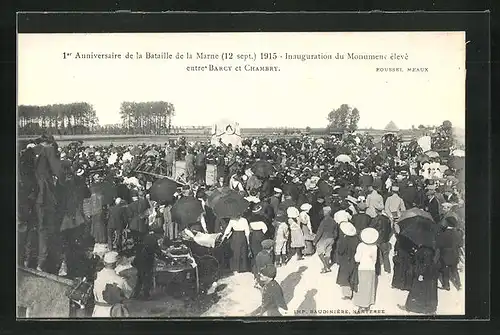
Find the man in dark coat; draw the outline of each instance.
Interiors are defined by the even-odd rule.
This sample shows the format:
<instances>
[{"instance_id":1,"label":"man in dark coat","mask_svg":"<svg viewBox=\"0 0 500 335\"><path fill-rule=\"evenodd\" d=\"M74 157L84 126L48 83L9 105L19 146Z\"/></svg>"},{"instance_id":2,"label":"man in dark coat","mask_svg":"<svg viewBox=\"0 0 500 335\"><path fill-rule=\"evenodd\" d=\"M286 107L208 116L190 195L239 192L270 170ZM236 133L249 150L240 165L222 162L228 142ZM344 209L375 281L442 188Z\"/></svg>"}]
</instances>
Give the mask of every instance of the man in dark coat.
<instances>
[{"instance_id":1,"label":"man in dark coat","mask_svg":"<svg viewBox=\"0 0 500 335\"><path fill-rule=\"evenodd\" d=\"M127 225L127 220L125 203L122 199L118 198L115 201L115 206L111 207L109 212L108 227L108 246L109 250L115 250L120 252L122 249L122 239L123 231Z\"/></svg>"},{"instance_id":2,"label":"man in dark coat","mask_svg":"<svg viewBox=\"0 0 500 335\"><path fill-rule=\"evenodd\" d=\"M440 206L439 202L436 197L436 193L434 189L431 188L431 189L427 191L427 196L428 198L426 206L426 210L430 213L435 223L439 223L441 219L440 212Z\"/></svg>"},{"instance_id":3,"label":"man in dark coat","mask_svg":"<svg viewBox=\"0 0 500 335\"><path fill-rule=\"evenodd\" d=\"M273 196L273 186L271 181L269 178L265 178L262 182L262 185L260 191L260 198L263 199L269 198L272 194Z\"/></svg>"},{"instance_id":4,"label":"man in dark coat","mask_svg":"<svg viewBox=\"0 0 500 335\"><path fill-rule=\"evenodd\" d=\"M389 256L391 249L391 245L389 241L392 235L391 219L385 214L382 210L372 221L370 226L375 229L379 232L378 247L378 259L382 262L384 269L385 273L391 273L391 266Z\"/></svg>"},{"instance_id":5,"label":"man in dark coat","mask_svg":"<svg viewBox=\"0 0 500 335\"><path fill-rule=\"evenodd\" d=\"M404 176L404 178L398 183L400 192L399 193L405 204L406 209L414 208L417 204L416 197L417 199L417 189L413 181Z\"/></svg>"},{"instance_id":6,"label":"man in dark coat","mask_svg":"<svg viewBox=\"0 0 500 335\"><path fill-rule=\"evenodd\" d=\"M436 243L437 248L440 250L440 274L442 285L442 289L450 291L450 280L457 290L461 290L461 283L458 271L458 265L460 257L460 250L463 239L462 235L456 227L458 222L452 216L445 218L445 229L438 235Z\"/></svg>"},{"instance_id":7,"label":"man in dark coat","mask_svg":"<svg viewBox=\"0 0 500 335\"><path fill-rule=\"evenodd\" d=\"M142 298L146 300L150 298L150 292L153 282L153 270L155 256L162 258L164 257L158 244L156 239L153 234L146 234L137 249L135 257L132 264L137 270L137 282L132 297L135 298Z\"/></svg>"},{"instance_id":8,"label":"man in dark coat","mask_svg":"<svg viewBox=\"0 0 500 335\"><path fill-rule=\"evenodd\" d=\"M323 208L325 204L324 198L319 198L319 197L314 201L312 202L312 206L309 212L309 214L311 219L311 223L312 233L316 233L319 226L324 217L323 212Z\"/></svg>"},{"instance_id":9,"label":"man in dark coat","mask_svg":"<svg viewBox=\"0 0 500 335\"><path fill-rule=\"evenodd\" d=\"M149 207L149 201L143 197L139 195L134 195L132 198L133 202L127 206L127 214L129 225L129 229L134 240L134 244L137 245L148 230L147 221L147 215L146 211Z\"/></svg>"},{"instance_id":10,"label":"man in dark coat","mask_svg":"<svg viewBox=\"0 0 500 335\"><path fill-rule=\"evenodd\" d=\"M207 168L206 157L204 148L202 148L198 153L195 158L195 165L196 181L203 185L206 183L206 174Z\"/></svg>"},{"instance_id":11,"label":"man in dark coat","mask_svg":"<svg viewBox=\"0 0 500 335\"><path fill-rule=\"evenodd\" d=\"M276 214L278 211L281 200L282 192L282 190L278 188L274 188L274 195L271 196L269 200L269 203L270 205L273 209L274 214Z\"/></svg>"},{"instance_id":12,"label":"man in dark coat","mask_svg":"<svg viewBox=\"0 0 500 335\"><path fill-rule=\"evenodd\" d=\"M358 204L358 213L354 214L352 217L351 221L356 229L358 235L361 231L366 228L370 226L372 219L372 217L365 212L367 208L365 203L363 202L362 202Z\"/></svg>"},{"instance_id":13,"label":"man in dark coat","mask_svg":"<svg viewBox=\"0 0 500 335\"><path fill-rule=\"evenodd\" d=\"M330 207L324 207L324 218L321 222L314 239L313 243L316 247L317 253L323 265L322 273L330 272L330 257L335 241L338 236L338 224L334 221L333 216L334 214Z\"/></svg>"},{"instance_id":14,"label":"man in dark coat","mask_svg":"<svg viewBox=\"0 0 500 335\"><path fill-rule=\"evenodd\" d=\"M37 227L38 233L38 264L37 269L41 271L45 270L52 247L56 244L51 242L55 239L57 227L55 226L56 220L56 212L57 200L55 192L55 187L57 180L62 178L62 171L61 162L57 154L55 143L51 137L43 136L40 140L37 157L35 160L35 175L37 182L37 194L35 207L37 215L38 223Z\"/></svg>"},{"instance_id":15,"label":"man in dark coat","mask_svg":"<svg viewBox=\"0 0 500 335\"><path fill-rule=\"evenodd\" d=\"M75 176L70 167L65 168L66 175L64 179L60 181L59 186L60 193L58 209L62 221L60 226L63 257L63 263L60 269L59 276L69 275L71 278L75 273L74 269L79 261L76 257L79 253L80 244L76 242L83 239L84 233L83 225L85 221L83 210L83 199L90 197L90 192L82 178Z\"/></svg>"}]
</instances>

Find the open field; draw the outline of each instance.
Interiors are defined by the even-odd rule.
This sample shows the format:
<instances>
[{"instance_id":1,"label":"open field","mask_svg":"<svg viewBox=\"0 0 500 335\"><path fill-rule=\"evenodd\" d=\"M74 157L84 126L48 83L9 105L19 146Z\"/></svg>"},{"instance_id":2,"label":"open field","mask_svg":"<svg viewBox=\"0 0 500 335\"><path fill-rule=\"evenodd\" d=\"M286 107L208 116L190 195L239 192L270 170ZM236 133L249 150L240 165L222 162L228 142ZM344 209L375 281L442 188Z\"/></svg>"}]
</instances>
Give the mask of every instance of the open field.
<instances>
[{"instance_id":1,"label":"open field","mask_svg":"<svg viewBox=\"0 0 500 335\"><path fill-rule=\"evenodd\" d=\"M89 135L71 135L55 136L59 145L63 146L75 141L82 140L85 144L92 145L107 145L111 144L116 145L155 144L163 144L169 141L184 137L189 141L195 141L208 142L211 136L200 132L186 132L184 133L165 135L99 135L95 134ZM256 129L242 129L242 138L250 137L285 138L289 138L297 136L297 134L277 134L278 130L270 128ZM409 142L413 137L417 137L423 136L423 132L416 130L401 130L398 132L402 137L404 142ZM361 129L358 131L373 136L377 143L386 131L377 129ZM454 129L454 134L458 142L465 144L465 129ZM19 136L17 140L28 140L37 138L39 136ZM311 129L311 136L322 136L315 133L318 129Z\"/></svg>"}]
</instances>

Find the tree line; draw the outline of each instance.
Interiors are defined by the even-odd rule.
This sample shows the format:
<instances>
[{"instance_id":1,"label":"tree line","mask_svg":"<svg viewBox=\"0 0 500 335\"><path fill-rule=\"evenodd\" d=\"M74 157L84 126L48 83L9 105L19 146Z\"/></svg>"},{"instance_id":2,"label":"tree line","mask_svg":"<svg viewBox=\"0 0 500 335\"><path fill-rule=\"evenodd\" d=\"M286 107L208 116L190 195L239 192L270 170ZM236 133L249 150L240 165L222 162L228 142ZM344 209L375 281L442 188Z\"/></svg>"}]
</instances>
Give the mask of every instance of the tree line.
<instances>
[{"instance_id":1,"label":"tree line","mask_svg":"<svg viewBox=\"0 0 500 335\"><path fill-rule=\"evenodd\" d=\"M115 125L99 125L99 121L94 108L91 104L84 102L78 102L66 104L56 104L40 106L34 105L19 105L18 110L19 135L39 135L46 133L60 135L103 134L168 134L174 131L180 133L180 129L172 127L172 118L175 114L175 109L172 103L163 101L154 101L152 102L122 102L120 109L121 124Z\"/></svg>"},{"instance_id":2,"label":"tree line","mask_svg":"<svg viewBox=\"0 0 500 335\"><path fill-rule=\"evenodd\" d=\"M68 104L54 104L41 106L31 105L20 105L18 108L18 116L19 134L24 135L40 135L45 132L56 134L89 134L98 124L98 119L93 106L85 102L76 102Z\"/></svg>"}]
</instances>

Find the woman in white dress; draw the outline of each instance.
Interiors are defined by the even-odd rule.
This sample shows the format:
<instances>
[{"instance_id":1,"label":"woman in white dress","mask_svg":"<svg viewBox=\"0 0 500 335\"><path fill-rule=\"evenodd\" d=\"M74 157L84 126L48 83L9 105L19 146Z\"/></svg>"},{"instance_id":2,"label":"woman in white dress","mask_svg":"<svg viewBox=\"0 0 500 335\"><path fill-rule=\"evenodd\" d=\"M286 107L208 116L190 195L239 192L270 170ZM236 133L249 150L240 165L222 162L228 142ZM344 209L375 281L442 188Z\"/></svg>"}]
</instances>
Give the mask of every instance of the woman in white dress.
<instances>
[{"instance_id":1,"label":"woman in white dress","mask_svg":"<svg viewBox=\"0 0 500 335\"><path fill-rule=\"evenodd\" d=\"M309 211L313 206L307 203L305 203L300 206L301 211L298 218L304 237L305 242L305 246L303 254L306 255L311 255L315 252L313 243L314 237L312 230L311 223L311 219L309 215Z\"/></svg>"},{"instance_id":2,"label":"woman in white dress","mask_svg":"<svg viewBox=\"0 0 500 335\"><path fill-rule=\"evenodd\" d=\"M369 310L371 305L375 303L377 280L375 268L377 257L377 251L378 251L376 243L378 239L379 235L377 230L373 228L364 228L360 234L361 242L358 244L354 258L358 265L358 290L354 294L354 304L359 307L360 312Z\"/></svg>"},{"instance_id":3,"label":"woman in white dress","mask_svg":"<svg viewBox=\"0 0 500 335\"><path fill-rule=\"evenodd\" d=\"M303 260L303 254L302 252L305 246L305 242L304 235L302 230L301 225L298 220L300 214L296 207L288 207L287 211L288 219L288 224L290 229L291 243L290 247L293 249L293 253L297 255L297 260Z\"/></svg>"}]
</instances>

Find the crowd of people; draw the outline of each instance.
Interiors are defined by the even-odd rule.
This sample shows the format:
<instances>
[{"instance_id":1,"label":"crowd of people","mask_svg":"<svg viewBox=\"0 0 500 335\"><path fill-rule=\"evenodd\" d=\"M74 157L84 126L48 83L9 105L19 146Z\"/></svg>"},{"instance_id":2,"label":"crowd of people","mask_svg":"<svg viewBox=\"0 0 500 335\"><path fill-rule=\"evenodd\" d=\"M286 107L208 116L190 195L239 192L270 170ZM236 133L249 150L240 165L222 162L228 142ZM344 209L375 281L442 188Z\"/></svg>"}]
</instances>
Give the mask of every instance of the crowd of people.
<instances>
[{"instance_id":1,"label":"crowd of people","mask_svg":"<svg viewBox=\"0 0 500 335\"><path fill-rule=\"evenodd\" d=\"M461 157L449 156L445 165L442 157L436 154L425 155L415 141L406 146L377 145L370 136L353 134L340 138L334 136L320 139L305 136L288 139L245 138L241 147L172 141L164 145L145 144L132 146L105 145L91 146L75 142L61 148L50 135L22 145L19 161L19 231L23 233L19 246L19 262L24 266L72 278L96 276L94 295L96 307L109 314L110 305L103 300L102 286L110 282L122 287L125 297L149 298L154 257L162 257L155 239L160 236L164 244L181 238L184 232L218 234L227 241L219 258L220 267L229 273L254 272L256 286L262 289L263 303L257 315L280 315L280 309L286 309L279 284L273 280L282 265L315 256L322 265L321 275L338 266L337 282L345 299L351 299L360 310L368 310L375 302L378 276L382 270L393 274L392 288L409 291L406 304L399 307L408 311L429 314L436 313L438 280L442 289L450 290L450 280L456 289L461 289L459 273L463 259L465 221L464 210L464 172ZM177 179L180 186L174 198L196 197L204 210L197 223L184 227L173 220L171 210L175 202L163 202L151 198L152 186L161 175ZM243 196L248 204L243 212L232 217L219 217L210 202L210 195L217 190L230 190ZM408 212L431 221L437 228L431 244L409 240L398 223L408 221ZM134 265L138 270L139 285L133 290L114 272L119 255L131 251L136 257ZM207 164L214 164L216 172L213 183L207 183ZM175 171L175 160L186 161L182 174ZM102 263L103 270L95 269L96 259ZM389 256L392 249L394 253L392 270Z\"/></svg>"}]
</instances>

